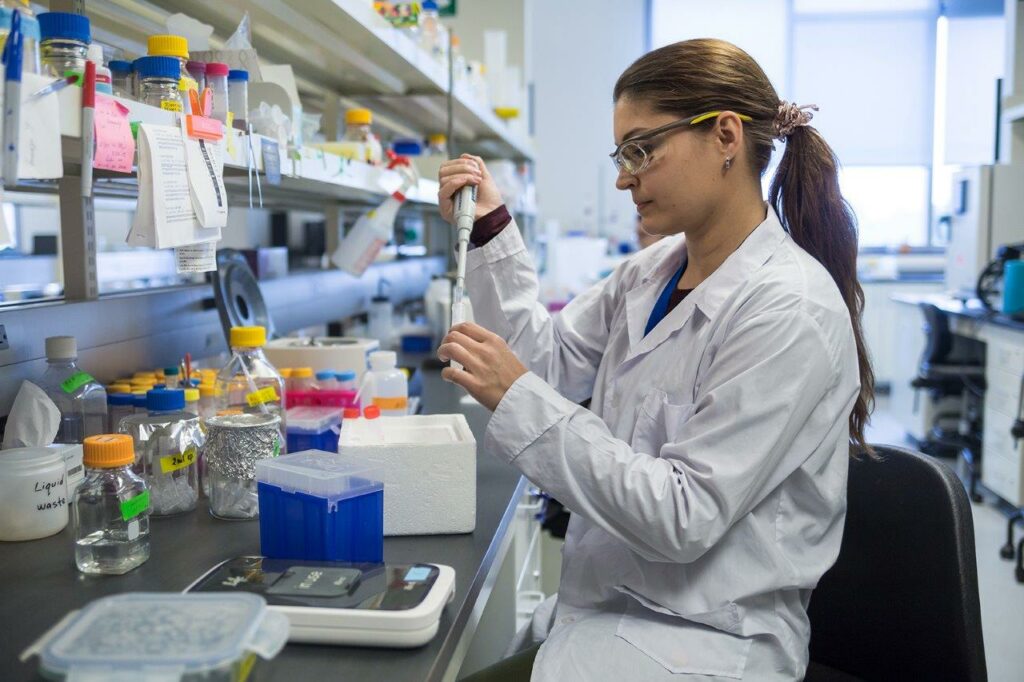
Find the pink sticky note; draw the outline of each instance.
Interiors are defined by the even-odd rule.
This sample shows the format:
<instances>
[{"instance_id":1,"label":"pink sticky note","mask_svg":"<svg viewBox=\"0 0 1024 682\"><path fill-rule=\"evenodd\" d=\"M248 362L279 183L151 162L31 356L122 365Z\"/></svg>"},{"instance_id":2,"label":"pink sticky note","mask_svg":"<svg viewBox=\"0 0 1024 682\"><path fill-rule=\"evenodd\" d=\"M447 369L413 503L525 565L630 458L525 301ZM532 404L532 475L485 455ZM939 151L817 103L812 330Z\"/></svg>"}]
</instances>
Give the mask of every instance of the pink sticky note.
<instances>
[{"instance_id":1,"label":"pink sticky note","mask_svg":"<svg viewBox=\"0 0 1024 682\"><path fill-rule=\"evenodd\" d=\"M135 145L128 118L128 109L114 99L97 92L94 122L95 136L95 147L93 163L94 168L126 173L132 173Z\"/></svg>"}]
</instances>

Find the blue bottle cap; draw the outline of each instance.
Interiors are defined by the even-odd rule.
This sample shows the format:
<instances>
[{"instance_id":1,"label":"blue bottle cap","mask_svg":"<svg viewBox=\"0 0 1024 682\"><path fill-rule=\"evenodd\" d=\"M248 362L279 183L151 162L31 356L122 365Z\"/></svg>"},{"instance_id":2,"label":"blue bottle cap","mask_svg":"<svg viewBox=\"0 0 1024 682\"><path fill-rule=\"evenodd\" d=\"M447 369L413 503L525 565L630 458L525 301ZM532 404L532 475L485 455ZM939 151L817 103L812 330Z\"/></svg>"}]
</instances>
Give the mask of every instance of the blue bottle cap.
<instances>
[{"instance_id":1,"label":"blue bottle cap","mask_svg":"<svg viewBox=\"0 0 1024 682\"><path fill-rule=\"evenodd\" d=\"M394 140L392 145L393 151L397 154L405 156L418 156L422 155L423 149L422 142L415 140L404 139Z\"/></svg>"},{"instance_id":2,"label":"blue bottle cap","mask_svg":"<svg viewBox=\"0 0 1024 682\"><path fill-rule=\"evenodd\" d=\"M320 371L315 374L317 380L327 380L335 378L335 373L331 371Z\"/></svg>"},{"instance_id":3,"label":"blue bottle cap","mask_svg":"<svg viewBox=\"0 0 1024 682\"><path fill-rule=\"evenodd\" d=\"M139 58L135 62L135 67L139 77L143 79L150 78L158 78L179 79L180 75L181 65L178 59L173 57L155 56L147 56Z\"/></svg>"},{"instance_id":4,"label":"blue bottle cap","mask_svg":"<svg viewBox=\"0 0 1024 682\"><path fill-rule=\"evenodd\" d=\"M131 394L119 393L108 394L107 403L111 406L129 406L133 405L135 396Z\"/></svg>"},{"instance_id":5,"label":"blue bottle cap","mask_svg":"<svg viewBox=\"0 0 1024 682\"><path fill-rule=\"evenodd\" d=\"M179 368L176 366L169 366L164 368L164 373L165 377L170 376L177 376L179 373Z\"/></svg>"},{"instance_id":6,"label":"blue bottle cap","mask_svg":"<svg viewBox=\"0 0 1024 682\"><path fill-rule=\"evenodd\" d=\"M356 375L355 371L349 370L344 371L336 373L336 379L339 381L353 381L356 379Z\"/></svg>"},{"instance_id":7,"label":"blue bottle cap","mask_svg":"<svg viewBox=\"0 0 1024 682\"><path fill-rule=\"evenodd\" d=\"M249 81L249 75L248 71L244 70L237 70L233 69L229 70L228 77L228 81Z\"/></svg>"},{"instance_id":8,"label":"blue bottle cap","mask_svg":"<svg viewBox=\"0 0 1024 682\"><path fill-rule=\"evenodd\" d=\"M127 74L132 73L132 63L125 60L113 60L108 63L108 67L112 73Z\"/></svg>"},{"instance_id":9,"label":"blue bottle cap","mask_svg":"<svg viewBox=\"0 0 1024 682\"><path fill-rule=\"evenodd\" d=\"M436 0L424 0L421 5L421 6L424 11L438 11L439 8Z\"/></svg>"},{"instance_id":10,"label":"blue bottle cap","mask_svg":"<svg viewBox=\"0 0 1024 682\"><path fill-rule=\"evenodd\" d=\"M153 389L148 392L146 406L149 411L170 411L183 410L185 405L185 400L184 391L180 389Z\"/></svg>"},{"instance_id":11,"label":"blue bottle cap","mask_svg":"<svg viewBox=\"0 0 1024 682\"><path fill-rule=\"evenodd\" d=\"M132 403L133 407L138 408L147 408L147 395L132 395Z\"/></svg>"},{"instance_id":12,"label":"blue bottle cap","mask_svg":"<svg viewBox=\"0 0 1024 682\"><path fill-rule=\"evenodd\" d=\"M91 31L89 18L79 14L59 12L46 12L38 15L38 18L42 40L54 39L75 40L86 44L91 43Z\"/></svg>"}]
</instances>

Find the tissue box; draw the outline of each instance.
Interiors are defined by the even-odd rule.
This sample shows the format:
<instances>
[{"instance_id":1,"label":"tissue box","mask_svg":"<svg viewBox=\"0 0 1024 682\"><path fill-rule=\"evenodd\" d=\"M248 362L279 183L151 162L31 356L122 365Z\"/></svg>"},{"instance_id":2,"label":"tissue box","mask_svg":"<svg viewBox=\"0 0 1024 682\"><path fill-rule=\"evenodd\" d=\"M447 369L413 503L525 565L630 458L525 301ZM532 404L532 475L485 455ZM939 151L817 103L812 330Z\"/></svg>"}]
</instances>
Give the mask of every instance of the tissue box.
<instances>
[{"instance_id":1,"label":"tissue box","mask_svg":"<svg viewBox=\"0 0 1024 682\"><path fill-rule=\"evenodd\" d=\"M261 554L271 558L307 560L381 563L383 559L383 487L370 465L357 464L337 454L314 450L257 461L256 468L259 501Z\"/></svg>"},{"instance_id":2,"label":"tissue box","mask_svg":"<svg viewBox=\"0 0 1024 682\"><path fill-rule=\"evenodd\" d=\"M383 417L374 420L352 419L344 422L339 440L339 453L360 463L374 466L384 484L387 493L384 503L384 535L402 535L468 533L474 531L476 516L476 442L464 417L460 414L442 415Z\"/></svg>"}]
</instances>

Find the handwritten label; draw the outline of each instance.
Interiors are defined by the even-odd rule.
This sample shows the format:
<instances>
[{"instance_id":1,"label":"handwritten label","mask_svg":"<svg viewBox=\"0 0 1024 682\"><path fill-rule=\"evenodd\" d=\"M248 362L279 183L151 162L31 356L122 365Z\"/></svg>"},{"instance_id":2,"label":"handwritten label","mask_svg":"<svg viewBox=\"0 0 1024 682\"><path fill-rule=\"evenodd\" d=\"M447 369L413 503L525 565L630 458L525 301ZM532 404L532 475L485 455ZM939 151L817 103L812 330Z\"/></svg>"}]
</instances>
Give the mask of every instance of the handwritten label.
<instances>
[{"instance_id":1,"label":"handwritten label","mask_svg":"<svg viewBox=\"0 0 1024 682\"><path fill-rule=\"evenodd\" d=\"M35 481L34 485L33 492L37 493L45 493L46 500L36 503L36 510L41 512L50 510L59 509L67 506L66 492L65 479L63 475L54 480L40 481Z\"/></svg>"},{"instance_id":2,"label":"handwritten label","mask_svg":"<svg viewBox=\"0 0 1024 682\"><path fill-rule=\"evenodd\" d=\"M182 112L182 103L178 100L161 100L160 108L164 110L176 112Z\"/></svg>"},{"instance_id":3,"label":"handwritten label","mask_svg":"<svg viewBox=\"0 0 1024 682\"><path fill-rule=\"evenodd\" d=\"M73 393L86 384L94 381L93 377L87 373L80 370L62 382L61 385L62 390L67 393Z\"/></svg>"},{"instance_id":4,"label":"handwritten label","mask_svg":"<svg viewBox=\"0 0 1024 682\"><path fill-rule=\"evenodd\" d=\"M150 503L150 492L147 490L132 498L120 503L120 509L123 520L129 521L149 509Z\"/></svg>"},{"instance_id":5,"label":"handwritten label","mask_svg":"<svg viewBox=\"0 0 1024 682\"><path fill-rule=\"evenodd\" d=\"M249 406L254 407L265 403L278 401L278 397L276 392L273 387L269 386L253 392L246 395L246 400Z\"/></svg>"},{"instance_id":6,"label":"handwritten label","mask_svg":"<svg viewBox=\"0 0 1024 682\"><path fill-rule=\"evenodd\" d=\"M269 184L274 185L281 185L280 153L278 141L265 138L261 138L261 144L264 172L266 178Z\"/></svg>"},{"instance_id":7,"label":"handwritten label","mask_svg":"<svg viewBox=\"0 0 1024 682\"><path fill-rule=\"evenodd\" d=\"M166 474L188 467L196 462L197 455L197 451L194 446L190 446L182 453L174 454L160 458L160 464L161 472Z\"/></svg>"},{"instance_id":8,"label":"handwritten label","mask_svg":"<svg viewBox=\"0 0 1024 682\"><path fill-rule=\"evenodd\" d=\"M93 161L93 167L124 173L131 173L135 151L135 145L128 117L128 108L116 100L97 93L94 124L95 134L95 147Z\"/></svg>"},{"instance_id":9,"label":"handwritten label","mask_svg":"<svg viewBox=\"0 0 1024 682\"><path fill-rule=\"evenodd\" d=\"M379 397L375 397L372 402L376 406L383 410L407 410L408 406L408 399L405 397L395 397L391 398Z\"/></svg>"}]
</instances>

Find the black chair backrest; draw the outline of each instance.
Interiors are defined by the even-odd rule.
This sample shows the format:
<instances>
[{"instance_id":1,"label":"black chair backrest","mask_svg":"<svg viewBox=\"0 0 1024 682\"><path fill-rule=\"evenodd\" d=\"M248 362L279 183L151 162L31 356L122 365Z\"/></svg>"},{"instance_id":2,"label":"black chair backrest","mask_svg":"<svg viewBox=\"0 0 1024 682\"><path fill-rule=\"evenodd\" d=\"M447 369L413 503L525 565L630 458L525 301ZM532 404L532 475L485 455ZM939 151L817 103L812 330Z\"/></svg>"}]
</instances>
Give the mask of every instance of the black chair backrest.
<instances>
[{"instance_id":1,"label":"black chair backrest","mask_svg":"<svg viewBox=\"0 0 1024 682\"><path fill-rule=\"evenodd\" d=\"M978 682L986 679L971 507L961 482L946 465L918 453L898 447L875 446L879 459L863 457L850 460L847 515L840 554L834 567L824 575L811 597L809 612L811 625L810 660L868 681L911 680Z\"/></svg>"},{"instance_id":2,"label":"black chair backrest","mask_svg":"<svg viewBox=\"0 0 1024 682\"><path fill-rule=\"evenodd\" d=\"M953 337L951 333L948 314L932 304L920 302L919 306L925 318L924 330L926 338L926 345L921 360L921 364L940 364L944 362L951 351L953 346Z\"/></svg>"}]
</instances>

